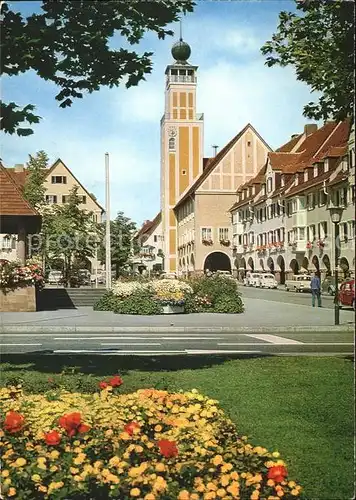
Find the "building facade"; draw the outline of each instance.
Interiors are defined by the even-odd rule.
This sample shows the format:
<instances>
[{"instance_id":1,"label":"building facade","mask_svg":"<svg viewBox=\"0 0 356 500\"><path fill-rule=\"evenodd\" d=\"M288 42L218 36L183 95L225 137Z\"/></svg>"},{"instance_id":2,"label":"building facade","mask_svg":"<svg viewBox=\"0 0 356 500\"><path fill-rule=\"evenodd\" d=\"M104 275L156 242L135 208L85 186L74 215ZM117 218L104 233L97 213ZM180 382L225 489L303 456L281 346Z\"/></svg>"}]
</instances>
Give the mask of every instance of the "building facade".
<instances>
[{"instance_id":1,"label":"building facade","mask_svg":"<svg viewBox=\"0 0 356 500\"><path fill-rule=\"evenodd\" d=\"M334 244L335 228L330 219L328 208L330 204L343 207L343 213L340 225L340 254L339 265L344 277L354 273L355 265L355 219L354 132L350 130L349 120L340 123L326 122L319 130L315 124L306 126L302 134L293 136L290 141L275 152L270 152L265 165L256 178L240 187L237 192L237 200L230 210L232 217L234 267L237 275L242 278L247 271L271 272L275 274L278 281L283 284L288 276L302 272L317 272L322 277L332 274L335 268Z\"/></svg>"},{"instance_id":2,"label":"building facade","mask_svg":"<svg viewBox=\"0 0 356 500\"><path fill-rule=\"evenodd\" d=\"M150 275L154 273L160 273L163 269L164 262L163 251L162 224L161 212L151 221L149 220L145 221L141 228L133 237L138 247L139 251L131 256L131 263L133 272L145 275Z\"/></svg>"}]
</instances>

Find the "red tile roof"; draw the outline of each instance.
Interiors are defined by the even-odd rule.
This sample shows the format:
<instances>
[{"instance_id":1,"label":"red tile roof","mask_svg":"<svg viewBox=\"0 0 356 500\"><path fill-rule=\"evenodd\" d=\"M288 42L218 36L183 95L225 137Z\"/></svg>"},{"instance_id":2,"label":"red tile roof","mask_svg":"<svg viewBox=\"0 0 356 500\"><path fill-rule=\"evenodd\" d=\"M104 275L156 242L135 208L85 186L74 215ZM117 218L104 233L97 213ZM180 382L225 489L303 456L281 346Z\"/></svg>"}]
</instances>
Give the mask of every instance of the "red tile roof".
<instances>
[{"instance_id":1,"label":"red tile roof","mask_svg":"<svg viewBox=\"0 0 356 500\"><path fill-rule=\"evenodd\" d=\"M291 151L296 145L301 138L303 134L297 134L296 137L291 138L290 141L289 141L276 150L276 152L291 152Z\"/></svg>"},{"instance_id":2,"label":"red tile roof","mask_svg":"<svg viewBox=\"0 0 356 500\"><path fill-rule=\"evenodd\" d=\"M161 220L161 212L159 212L153 220L149 220L144 223L138 232L136 236L137 237L141 236L149 232L150 231L152 231L157 227Z\"/></svg>"},{"instance_id":3,"label":"red tile roof","mask_svg":"<svg viewBox=\"0 0 356 500\"><path fill-rule=\"evenodd\" d=\"M26 181L26 179L29 173L27 169L22 170L24 171L17 172L16 173L15 168L7 168L7 170L16 183L23 187Z\"/></svg>"},{"instance_id":4,"label":"red tile roof","mask_svg":"<svg viewBox=\"0 0 356 500\"><path fill-rule=\"evenodd\" d=\"M200 185L207 179L209 175L213 170L219 162L231 149L247 130L250 127L254 132L267 147L271 149L250 123L248 123L223 149L221 149L219 153L209 161L206 164L205 168L200 176L193 184L188 190L183 197L179 200L174 208L177 208L192 195L193 195Z\"/></svg>"},{"instance_id":5,"label":"red tile roof","mask_svg":"<svg viewBox=\"0 0 356 500\"><path fill-rule=\"evenodd\" d=\"M0 162L0 215L27 216L39 216L38 212L24 199L22 192L21 187L3 165Z\"/></svg>"}]
</instances>

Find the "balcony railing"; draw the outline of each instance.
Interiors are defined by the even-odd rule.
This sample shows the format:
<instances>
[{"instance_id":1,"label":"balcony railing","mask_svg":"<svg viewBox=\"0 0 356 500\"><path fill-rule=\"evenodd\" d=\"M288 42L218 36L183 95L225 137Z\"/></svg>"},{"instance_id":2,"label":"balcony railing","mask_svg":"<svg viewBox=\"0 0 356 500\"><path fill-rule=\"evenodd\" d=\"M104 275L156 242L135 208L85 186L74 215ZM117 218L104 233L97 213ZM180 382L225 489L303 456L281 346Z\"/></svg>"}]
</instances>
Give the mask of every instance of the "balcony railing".
<instances>
[{"instance_id":1,"label":"balcony railing","mask_svg":"<svg viewBox=\"0 0 356 500\"><path fill-rule=\"evenodd\" d=\"M167 76L167 84L168 82L173 83L196 83L197 81L197 77L194 75L185 75L187 76L179 75L171 75Z\"/></svg>"},{"instance_id":2,"label":"balcony railing","mask_svg":"<svg viewBox=\"0 0 356 500\"><path fill-rule=\"evenodd\" d=\"M204 119L204 113L195 113L195 117L193 114L193 118L189 118L189 113L187 118L179 118L178 116L178 112L176 116L171 113L166 113L162 116L161 120L161 124L166 120L180 120L184 121L188 120L197 121L203 121Z\"/></svg>"}]
</instances>

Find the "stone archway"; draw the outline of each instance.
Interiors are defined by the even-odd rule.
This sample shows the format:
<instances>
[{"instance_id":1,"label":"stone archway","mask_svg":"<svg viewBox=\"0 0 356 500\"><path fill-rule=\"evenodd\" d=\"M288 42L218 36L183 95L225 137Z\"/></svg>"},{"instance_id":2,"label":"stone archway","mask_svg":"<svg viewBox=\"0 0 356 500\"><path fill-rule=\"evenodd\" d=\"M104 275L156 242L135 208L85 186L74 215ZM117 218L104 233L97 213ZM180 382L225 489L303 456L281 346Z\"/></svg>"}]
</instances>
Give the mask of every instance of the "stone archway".
<instances>
[{"instance_id":1,"label":"stone archway","mask_svg":"<svg viewBox=\"0 0 356 500\"><path fill-rule=\"evenodd\" d=\"M304 272L309 272L309 259L306 257L304 257L302 261L301 268L300 270Z\"/></svg>"},{"instance_id":2,"label":"stone archway","mask_svg":"<svg viewBox=\"0 0 356 500\"><path fill-rule=\"evenodd\" d=\"M329 257L325 254L322 259L322 262L325 267L326 271L326 276L331 276L331 265Z\"/></svg>"},{"instance_id":3,"label":"stone archway","mask_svg":"<svg viewBox=\"0 0 356 500\"><path fill-rule=\"evenodd\" d=\"M312 259L312 263L314 266L315 267L315 271L320 278L320 266L319 259L315 254Z\"/></svg>"},{"instance_id":4,"label":"stone archway","mask_svg":"<svg viewBox=\"0 0 356 500\"><path fill-rule=\"evenodd\" d=\"M227 271L231 272L231 263L230 259L228 255L222 252L213 252L208 255L205 259L204 266L204 271L208 270L212 272L220 271Z\"/></svg>"},{"instance_id":5,"label":"stone archway","mask_svg":"<svg viewBox=\"0 0 356 500\"><path fill-rule=\"evenodd\" d=\"M299 274L299 265L296 259L292 259L290 262L290 268L293 272L294 275Z\"/></svg>"},{"instance_id":6,"label":"stone archway","mask_svg":"<svg viewBox=\"0 0 356 500\"><path fill-rule=\"evenodd\" d=\"M343 274L343 278L346 279L349 275L349 264L348 260L344 257L341 257L340 259L339 266Z\"/></svg>"},{"instance_id":7,"label":"stone archway","mask_svg":"<svg viewBox=\"0 0 356 500\"><path fill-rule=\"evenodd\" d=\"M261 258L259 262L260 266L262 271L266 271L265 270L264 260Z\"/></svg>"},{"instance_id":8,"label":"stone archway","mask_svg":"<svg viewBox=\"0 0 356 500\"><path fill-rule=\"evenodd\" d=\"M279 255L277 259L277 265L279 266L280 270L280 284L285 284L285 277L286 279L285 272L285 261L283 257L284 256Z\"/></svg>"},{"instance_id":9,"label":"stone archway","mask_svg":"<svg viewBox=\"0 0 356 500\"><path fill-rule=\"evenodd\" d=\"M275 268L273 259L271 258L273 257L269 257L267 260L267 264L272 274L273 273L274 273Z\"/></svg>"},{"instance_id":10,"label":"stone archway","mask_svg":"<svg viewBox=\"0 0 356 500\"><path fill-rule=\"evenodd\" d=\"M251 271L254 271L254 263L252 258L251 256L248 260L247 264L250 268Z\"/></svg>"}]
</instances>

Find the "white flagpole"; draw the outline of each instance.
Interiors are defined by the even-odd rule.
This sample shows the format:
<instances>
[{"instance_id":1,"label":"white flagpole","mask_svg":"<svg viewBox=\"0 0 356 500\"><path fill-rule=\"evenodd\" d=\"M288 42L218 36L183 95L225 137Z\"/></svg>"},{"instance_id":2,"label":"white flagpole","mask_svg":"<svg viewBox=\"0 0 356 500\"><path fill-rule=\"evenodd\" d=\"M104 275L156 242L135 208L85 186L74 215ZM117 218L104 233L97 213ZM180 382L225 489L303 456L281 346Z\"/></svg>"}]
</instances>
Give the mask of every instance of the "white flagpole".
<instances>
[{"instance_id":1,"label":"white flagpole","mask_svg":"<svg viewBox=\"0 0 356 500\"><path fill-rule=\"evenodd\" d=\"M111 248L110 225L110 199L109 176L109 155L107 152L105 155L105 175L106 197L106 262L105 266L106 272L106 288L107 290L111 289Z\"/></svg>"}]
</instances>

